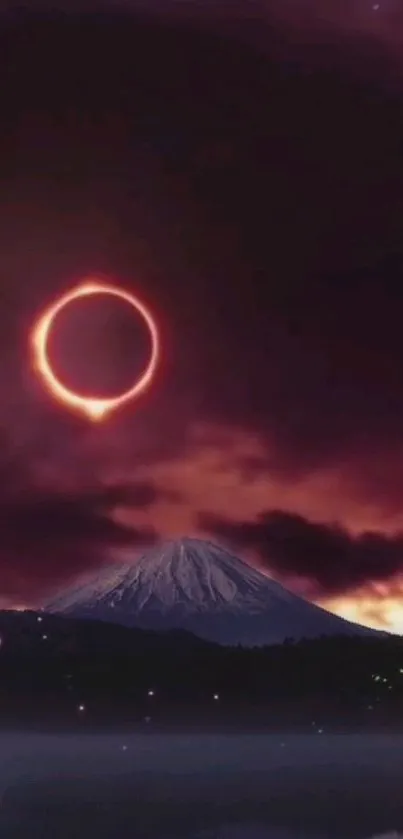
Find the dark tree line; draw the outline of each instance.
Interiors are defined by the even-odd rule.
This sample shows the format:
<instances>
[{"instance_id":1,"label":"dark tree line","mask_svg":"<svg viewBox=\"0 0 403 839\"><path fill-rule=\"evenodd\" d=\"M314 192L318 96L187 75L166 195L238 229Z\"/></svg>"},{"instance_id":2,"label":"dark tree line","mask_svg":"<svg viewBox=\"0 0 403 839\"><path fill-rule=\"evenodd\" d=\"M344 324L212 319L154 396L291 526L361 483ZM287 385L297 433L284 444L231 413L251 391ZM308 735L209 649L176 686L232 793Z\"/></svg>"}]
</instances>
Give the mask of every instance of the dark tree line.
<instances>
[{"instance_id":1,"label":"dark tree line","mask_svg":"<svg viewBox=\"0 0 403 839\"><path fill-rule=\"evenodd\" d=\"M327 638L253 649L219 647L180 631L160 634L89 621L77 621L43 614L2 612L0 616L0 712L5 720L12 716L21 718L111 719L119 717L134 722L176 719L234 720L267 718L268 708L280 716L283 711L295 718L345 714L355 709L373 717L391 712L403 718L403 639L395 637Z\"/></svg>"}]
</instances>

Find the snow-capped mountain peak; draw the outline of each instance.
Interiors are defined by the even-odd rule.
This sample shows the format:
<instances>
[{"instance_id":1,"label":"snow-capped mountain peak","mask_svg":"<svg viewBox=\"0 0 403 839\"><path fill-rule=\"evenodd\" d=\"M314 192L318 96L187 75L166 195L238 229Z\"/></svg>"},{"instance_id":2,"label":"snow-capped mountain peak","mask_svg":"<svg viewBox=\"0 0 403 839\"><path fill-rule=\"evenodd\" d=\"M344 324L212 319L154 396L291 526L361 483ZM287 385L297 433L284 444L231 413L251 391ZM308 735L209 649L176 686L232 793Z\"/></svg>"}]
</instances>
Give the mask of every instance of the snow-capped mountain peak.
<instances>
[{"instance_id":1,"label":"snow-capped mountain peak","mask_svg":"<svg viewBox=\"0 0 403 839\"><path fill-rule=\"evenodd\" d=\"M262 644L282 642L286 636L296 638L339 634L369 632L303 600L223 548L207 541L189 538L167 542L148 551L133 563L115 565L102 571L95 577L63 595L49 605L49 610L79 617L90 617L128 625L154 629L187 629L202 637L223 643Z\"/></svg>"}]
</instances>

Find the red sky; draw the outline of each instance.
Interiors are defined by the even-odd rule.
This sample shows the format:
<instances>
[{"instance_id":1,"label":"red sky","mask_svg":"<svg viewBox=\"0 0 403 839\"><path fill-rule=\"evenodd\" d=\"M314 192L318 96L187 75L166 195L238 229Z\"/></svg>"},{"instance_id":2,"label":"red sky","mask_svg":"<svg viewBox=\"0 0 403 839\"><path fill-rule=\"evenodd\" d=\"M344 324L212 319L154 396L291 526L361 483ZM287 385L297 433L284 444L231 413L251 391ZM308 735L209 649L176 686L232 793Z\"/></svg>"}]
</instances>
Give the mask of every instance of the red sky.
<instances>
[{"instance_id":1,"label":"red sky","mask_svg":"<svg viewBox=\"0 0 403 839\"><path fill-rule=\"evenodd\" d=\"M403 458L402 321L403 105L400 66L393 38L399 7L382 3L382 17L367 5L329 6L319 20L319 5L304 6L303 21L291 3L263 7L265 23L243 25L143 18L134 10L128 18L94 16L8 21L0 36L0 66L4 87L2 110L0 225L1 412L0 581L5 604L35 603L82 571L127 552L134 557L151 540L192 533L223 541L295 590L364 622L403 629L401 598L403 555ZM74 416L51 400L29 367L28 336L34 319L53 298L90 272L102 273L145 298L159 319L164 359L151 392L100 427ZM140 330L112 308L107 314L77 312L54 348L55 360L76 385L112 390L130 377L144 351ZM85 343L97 329L98 350Z\"/></svg>"}]
</instances>

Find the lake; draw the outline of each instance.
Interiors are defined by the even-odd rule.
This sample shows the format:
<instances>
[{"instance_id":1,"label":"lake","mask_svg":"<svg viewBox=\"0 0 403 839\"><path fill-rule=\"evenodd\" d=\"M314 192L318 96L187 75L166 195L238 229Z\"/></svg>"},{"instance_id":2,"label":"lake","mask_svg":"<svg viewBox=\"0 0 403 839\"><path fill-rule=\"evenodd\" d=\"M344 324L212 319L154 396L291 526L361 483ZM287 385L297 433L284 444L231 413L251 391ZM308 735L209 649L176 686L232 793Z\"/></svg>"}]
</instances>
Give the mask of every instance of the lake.
<instances>
[{"instance_id":1,"label":"lake","mask_svg":"<svg viewBox=\"0 0 403 839\"><path fill-rule=\"evenodd\" d=\"M403 829L403 738L399 735L327 735L286 733L270 734L161 734L150 731L143 734L66 735L14 732L0 734L0 834L8 839L87 839L93 835L100 839L287 839L367 839Z\"/></svg>"}]
</instances>

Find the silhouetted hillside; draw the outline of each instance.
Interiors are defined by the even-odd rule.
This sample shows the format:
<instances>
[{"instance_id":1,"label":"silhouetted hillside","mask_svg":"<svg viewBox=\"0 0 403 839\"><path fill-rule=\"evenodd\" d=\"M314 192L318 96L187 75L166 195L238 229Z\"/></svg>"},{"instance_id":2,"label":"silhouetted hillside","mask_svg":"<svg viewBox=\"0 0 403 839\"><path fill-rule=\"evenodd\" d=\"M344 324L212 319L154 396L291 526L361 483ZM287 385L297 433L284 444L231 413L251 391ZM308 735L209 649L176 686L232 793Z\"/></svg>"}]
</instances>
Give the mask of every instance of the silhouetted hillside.
<instances>
[{"instance_id":1,"label":"silhouetted hillside","mask_svg":"<svg viewBox=\"0 0 403 839\"><path fill-rule=\"evenodd\" d=\"M226 648L205 642L184 632L154 633L91 621L81 621L33 612L0 612L0 722L80 725L86 727L107 724L216 724L276 725L281 720L294 724L321 724L352 719L363 723L403 719L403 639L393 636L382 638L329 638L254 649Z\"/></svg>"}]
</instances>

